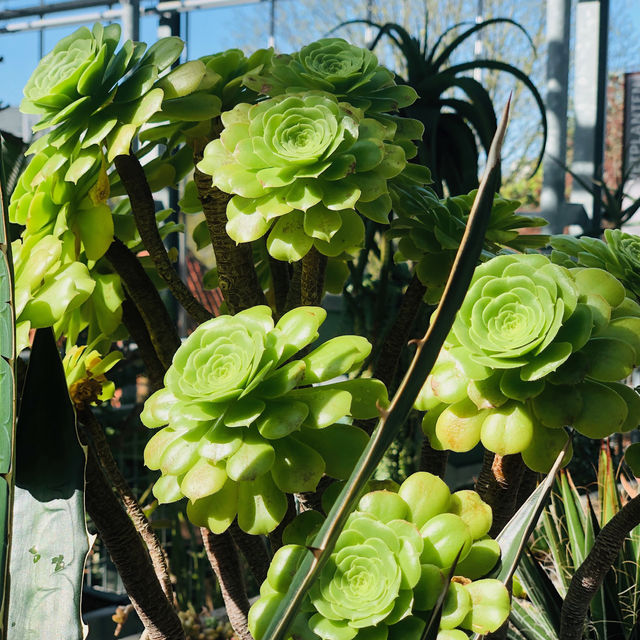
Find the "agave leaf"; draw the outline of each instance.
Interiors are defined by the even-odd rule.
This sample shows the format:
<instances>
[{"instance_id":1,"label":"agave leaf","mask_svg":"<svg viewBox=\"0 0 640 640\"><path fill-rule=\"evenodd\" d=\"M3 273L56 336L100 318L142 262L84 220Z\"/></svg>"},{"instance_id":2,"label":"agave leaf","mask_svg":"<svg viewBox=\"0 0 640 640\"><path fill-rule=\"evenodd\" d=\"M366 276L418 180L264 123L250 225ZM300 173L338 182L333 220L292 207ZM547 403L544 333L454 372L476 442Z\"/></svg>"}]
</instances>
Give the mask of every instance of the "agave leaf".
<instances>
[{"instance_id":1,"label":"agave leaf","mask_svg":"<svg viewBox=\"0 0 640 640\"><path fill-rule=\"evenodd\" d=\"M560 580L561 585L560 594L563 599L569 586L568 565L568 557L561 524L560 517L555 511L551 512L548 508L543 514L542 519L542 530L544 537L548 544L556 574ZM553 495L552 493L551 500L553 508Z\"/></svg>"},{"instance_id":2,"label":"agave leaf","mask_svg":"<svg viewBox=\"0 0 640 640\"><path fill-rule=\"evenodd\" d=\"M580 497L573 483L566 472L561 473L560 483L562 499L565 511L568 538L572 556L574 569L581 565L588 553L585 548L585 538L588 524L587 519L580 502Z\"/></svg>"},{"instance_id":3,"label":"agave leaf","mask_svg":"<svg viewBox=\"0 0 640 640\"><path fill-rule=\"evenodd\" d=\"M13 444L15 436L16 388L15 381L15 326L10 246L8 239L8 219L5 196L9 193L6 177L8 168L11 177L11 166L5 167L6 140L0 137L0 406L2 410L0 414L0 637L6 637L5 614L8 601L8 592L5 588L7 571L9 522L11 516L10 501L12 482L13 460ZM8 162L17 161L10 153ZM20 154L24 151L22 147Z\"/></svg>"},{"instance_id":4,"label":"agave leaf","mask_svg":"<svg viewBox=\"0 0 640 640\"><path fill-rule=\"evenodd\" d=\"M619 591L612 572L609 572L601 586L596 593L590 604L591 618L597 637L606 640L624 640L622 617L618 595ZM600 532L600 527L597 517L590 500L587 495L587 513L585 531L585 556L591 551L595 539Z\"/></svg>"},{"instance_id":5,"label":"agave leaf","mask_svg":"<svg viewBox=\"0 0 640 640\"><path fill-rule=\"evenodd\" d=\"M513 599L512 608L510 615L510 625L507 638L520 640L524 637L527 640L558 640L558 635L554 629L550 626L548 621L545 617L540 615L539 609L531 607L528 603L524 603L517 599ZM517 632L512 631L514 626L517 630Z\"/></svg>"},{"instance_id":6,"label":"agave leaf","mask_svg":"<svg viewBox=\"0 0 640 640\"><path fill-rule=\"evenodd\" d=\"M598 469L598 492L600 508L600 515L599 524L602 528L620 509L620 499L617 486L610 449L607 444L604 444L600 451Z\"/></svg>"},{"instance_id":7,"label":"agave leaf","mask_svg":"<svg viewBox=\"0 0 640 640\"><path fill-rule=\"evenodd\" d=\"M9 568L11 591L8 611L7 640L21 640L59 637L76 640L84 638L85 632L80 615L80 601L84 566L89 547L84 512L84 479L85 453L78 440L74 412L68 395L66 380L52 330L47 328L37 330L28 369L17 427L14 481L13 520Z\"/></svg>"},{"instance_id":8,"label":"agave leaf","mask_svg":"<svg viewBox=\"0 0 640 640\"><path fill-rule=\"evenodd\" d=\"M537 610L535 617L541 627L546 629L545 637L558 638L555 630L559 629L562 604L563 600L544 569L533 555L528 550L521 558L517 573L521 583L526 592L528 597Z\"/></svg>"},{"instance_id":9,"label":"agave leaf","mask_svg":"<svg viewBox=\"0 0 640 640\"><path fill-rule=\"evenodd\" d=\"M560 467L570 441L568 441L557 457L549 473L524 503L513 517L496 537L501 549L501 561L490 577L500 580L507 585L511 579L522 557L528 541L543 510L553 486L555 475ZM480 640L481 636L475 633L472 640Z\"/></svg>"},{"instance_id":10,"label":"agave leaf","mask_svg":"<svg viewBox=\"0 0 640 640\"><path fill-rule=\"evenodd\" d=\"M388 409L384 411L372 436L350 477L343 488L295 575L285 597L276 610L262 640L281 640L286 637L286 633L315 578L330 556L342 528L364 489L367 482L409 414L421 388L437 357L465 295L482 248L493 202L501 146L506 130L509 108L507 104L487 161L487 167L470 215L467 226L441 301L435 312L430 326L424 338L419 341L415 356L399 389Z\"/></svg>"},{"instance_id":11,"label":"agave leaf","mask_svg":"<svg viewBox=\"0 0 640 640\"><path fill-rule=\"evenodd\" d=\"M556 459L549 473L506 525L496 538L501 548L501 562L491 577L501 580L506 584L512 577L526 546L528 540L540 516L551 491L556 473L560 467L570 441L568 441Z\"/></svg>"}]
</instances>

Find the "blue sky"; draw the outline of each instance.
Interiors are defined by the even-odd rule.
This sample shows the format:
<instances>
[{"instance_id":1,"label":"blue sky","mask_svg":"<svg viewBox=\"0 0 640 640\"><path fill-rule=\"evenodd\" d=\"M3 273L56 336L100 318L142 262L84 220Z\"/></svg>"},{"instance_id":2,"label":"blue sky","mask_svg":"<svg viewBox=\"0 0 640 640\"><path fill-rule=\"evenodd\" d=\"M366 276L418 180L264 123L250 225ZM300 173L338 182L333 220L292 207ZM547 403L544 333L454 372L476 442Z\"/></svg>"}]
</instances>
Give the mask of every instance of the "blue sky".
<instances>
[{"instance_id":1,"label":"blue sky","mask_svg":"<svg viewBox=\"0 0 640 640\"><path fill-rule=\"evenodd\" d=\"M190 59L230 47L259 48L267 45L268 26L269 22L267 2L254 5L195 11L190 13L187 19L183 19L183 37L188 34L189 47L188 54ZM5 58L0 67L0 101L14 106L19 104L22 94L22 88L38 61L40 32L28 32L15 34L0 34L0 54ZM43 49L46 54L59 39L73 31L78 26L50 28L43 32ZM151 16L141 19L141 40L151 42L155 39L158 22L157 16ZM0 10L36 4L36 0L0 0ZM634 30L640 39L640 1L631 10L631 17L634 23ZM282 19L288 1L304 4L305 0L280 0L278 7ZM615 5L618 0L612 0L612 20L615 15ZM255 25L259 25L263 32L257 34ZM242 30L242 24L251 24L250 28Z\"/></svg>"}]
</instances>

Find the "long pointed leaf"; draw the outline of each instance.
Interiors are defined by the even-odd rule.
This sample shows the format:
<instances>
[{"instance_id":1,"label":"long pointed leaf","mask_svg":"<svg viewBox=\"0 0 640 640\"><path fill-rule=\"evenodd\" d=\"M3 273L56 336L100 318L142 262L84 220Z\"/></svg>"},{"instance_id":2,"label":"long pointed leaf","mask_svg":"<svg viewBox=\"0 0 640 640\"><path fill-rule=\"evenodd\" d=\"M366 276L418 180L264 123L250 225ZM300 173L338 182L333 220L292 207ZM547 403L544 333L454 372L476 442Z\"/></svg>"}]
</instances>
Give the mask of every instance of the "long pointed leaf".
<instances>
[{"instance_id":1,"label":"long pointed leaf","mask_svg":"<svg viewBox=\"0 0 640 640\"><path fill-rule=\"evenodd\" d=\"M548 132L548 127L544 103L540 94L535 86L526 74L514 66L500 61L480 59L471 62L463 63L447 68L444 73L456 75L465 71L482 68L506 72L512 75L523 83L527 87L534 98L539 110L541 116L543 132L543 138L542 149L544 150L546 144ZM536 172L542 160L542 152L531 174L532 175Z\"/></svg>"},{"instance_id":2,"label":"long pointed leaf","mask_svg":"<svg viewBox=\"0 0 640 640\"><path fill-rule=\"evenodd\" d=\"M565 446L558 456L549 473L524 503L513 517L505 526L496 538L501 548L501 561L498 567L491 576L506 583L511 579L528 541L543 510L553 486L555 475L560 467L569 442Z\"/></svg>"},{"instance_id":3,"label":"long pointed leaf","mask_svg":"<svg viewBox=\"0 0 640 640\"><path fill-rule=\"evenodd\" d=\"M500 532L496 538L501 550L501 561L490 577L501 580L505 584L509 583L513 576L526 547L528 541L544 508L553 486L555 475L560 467L570 442L569 440L557 457L549 473ZM480 640L481 636L475 633L472 640Z\"/></svg>"},{"instance_id":4,"label":"long pointed leaf","mask_svg":"<svg viewBox=\"0 0 640 640\"><path fill-rule=\"evenodd\" d=\"M581 565L588 553L585 549L585 536L587 529L587 520L581 505L579 494L570 480L566 472L562 472L560 480L561 492L566 519L568 538L572 556L574 569Z\"/></svg>"},{"instance_id":5,"label":"long pointed leaf","mask_svg":"<svg viewBox=\"0 0 640 640\"><path fill-rule=\"evenodd\" d=\"M8 238L8 218L6 206L5 153L5 142L0 138L0 405L1 409L0 414L0 637L6 637L5 614L8 601L6 586L9 523L11 518L11 504L13 460L13 446L15 434L16 395L15 372L15 326L10 245Z\"/></svg>"},{"instance_id":6,"label":"long pointed leaf","mask_svg":"<svg viewBox=\"0 0 640 640\"><path fill-rule=\"evenodd\" d=\"M523 26L514 20L507 18L492 18L476 24L452 41L433 62L433 66L437 69L449 59L456 48L472 35L477 32L491 25L501 23L511 24L519 29L525 35L531 46L535 55L535 46L529 34Z\"/></svg>"},{"instance_id":7,"label":"long pointed leaf","mask_svg":"<svg viewBox=\"0 0 640 640\"><path fill-rule=\"evenodd\" d=\"M604 444L600 451L598 470L598 491L600 507L600 518L599 523L601 528L621 509L620 501L610 449L607 444Z\"/></svg>"},{"instance_id":8,"label":"long pointed leaf","mask_svg":"<svg viewBox=\"0 0 640 640\"><path fill-rule=\"evenodd\" d=\"M522 557L517 571L517 575L533 606L537 608L540 617L545 619L539 621L550 630L559 629L562 604L562 598L542 566L528 550Z\"/></svg>"},{"instance_id":9,"label":"long pointed leaf","mask_svg":"<svg viewBox=\"0 0 640 640\"><path fill-rule=\"evenodd\" d=\"M466 21L461 21L463 22L456 23L445 29L438 38L434 44L428 56L425 55L426 62L431 65L434 57L439 47L448 35L452 32L464 26L469 26L474 24L474 22ZM425 53L427 43L425 38Z\"/></svg>"},{"instance_id":10,"label":"long pointed leaf","mask_svg":"<svg viewBox=\"0 0 640 640\"><path fill-rule=\"evenodd\" d=\"M428 622L426 625L420 640L437 640L442 616L442 612L449 589L462 551L461 547L449 571L444 584L439 594L435 605L432 611Z\"/></svg>"},{"instance_id":11,"label":"long pointed leaf","mask_svg":"<svg viewBox=\"0 0 640 640\"><path fill-rule=\"evenodd\" d=\"M75 416L68 394L63 368L51 329L39 329L36 333L23 393L16 431L15 484L12 538L9 570L11 594L9 600L7 640L37 640L48 638L83 639L84 631L80 615L80 600L84 565L89 546L84 513L84 479L85 453L77 438Z\"/></svg>"},{"instance_id":12,"label":"long pointed leaf","mask_svg":"<svg viewBox=\"0 0 640 640\"><path fill-rule=\"evenodd\" d=\"M409 414L425 379L433 366L465 295L481 252L493 202L497 168L508 119L509 104L507 104L487 162L487 167L469 218L468 223L441 301L435 312L430 326L425 336L419 343L413 360L398 391L387 410L383 414L366 448L328 515L325 522L312 543L313 552L307 553L295 575L284 599L274 614L262 640L283 640L308 590L332 551L343 526L372 474Z\"/></svg>"}]
</instances>

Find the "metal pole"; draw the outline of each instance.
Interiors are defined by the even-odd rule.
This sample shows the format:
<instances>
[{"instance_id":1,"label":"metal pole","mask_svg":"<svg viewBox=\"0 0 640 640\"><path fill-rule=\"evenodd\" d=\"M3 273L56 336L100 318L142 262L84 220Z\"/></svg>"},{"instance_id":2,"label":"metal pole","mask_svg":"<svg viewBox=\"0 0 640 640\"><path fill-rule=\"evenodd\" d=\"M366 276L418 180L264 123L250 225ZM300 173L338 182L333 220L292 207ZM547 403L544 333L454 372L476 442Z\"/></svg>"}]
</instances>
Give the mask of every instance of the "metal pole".
<instances>
[{"instance_id":1,"label":"metal pole","mask_svg":"<svg viewBox=\"0 0 640 640\"><path fill-rule=\"evenodd\" d=\"M607 41L609 6L608 0L579 0L577 7L576 24L576 53L575 92L576 125L574 137L574 159L572 169L591 189L586 189L574 180L571 200L584 206L589 220L584 232L593 235L600 235L600 190L594 182L601 180L604 150L604 132L606 97L607 59Z\"/></svg>"},{"instance_id":2,"label":"metal pole","mask_svg":"<svg viewBox=\"0 0 640 640\"><path fill-rule=\"evenodd\" d=\"M275 43L276 21L276 0L270 0L270 28L268 42L268 46L275 48Z\"/></svg>"},{"instance_id":3,"label":"metal pole","mask_svg":"<svg viewBox=\"0 0 640 640\"><path fill-rule=\"evenodd\" d=\"M563 208L565 197L565 171L559 163L566 165L569 50L571 0L547 0L547 44L548 48L547 67L546 98L545 102L548 125L548 135L543 163L543 185L541 195L541 213L549 222L550 233L561 233L566 223Z\"/></svg>"},{"instance_id":4,"label":"metal pole","mask_svg":"<svg viewBox=\"0 0 640 640\"><path fill-rule=\"evenodd\" d=\"M140 15L140 7L139 0L122 0L122 23L123 39L126 40L139 41L140 37L139 27Z\"/></svg>"},{"instance_id":5,"label":"metal pole","mask_svg":"<svg viewBox=\"0 0 640 640\"><path fill-rule=\"evenodd\" d=\"M479 31L475 34L474 51L474 56L476 60L480 59L483 54L483 41ZM484 0L477 0L477 14L475 20L476 24L480 24L484 19L483 15L484 13ZM482 82L483 73L483 69L477 67L473 72L474 79L478 82Z\"/></svg>"},{"instance_id":6,"label":"metal pole","mask_svg":"<svg viewBox=\"0 0 640 640\"><path fill-rule=\"evenodd\" d=\"M373 42L373 29L371 25L367 24L365 28L364 41L364 46L367 47ZM367 9L366 20L370 22L374 21L373 20L373 0L367 0Z\"/></svg>"}]
</instances>

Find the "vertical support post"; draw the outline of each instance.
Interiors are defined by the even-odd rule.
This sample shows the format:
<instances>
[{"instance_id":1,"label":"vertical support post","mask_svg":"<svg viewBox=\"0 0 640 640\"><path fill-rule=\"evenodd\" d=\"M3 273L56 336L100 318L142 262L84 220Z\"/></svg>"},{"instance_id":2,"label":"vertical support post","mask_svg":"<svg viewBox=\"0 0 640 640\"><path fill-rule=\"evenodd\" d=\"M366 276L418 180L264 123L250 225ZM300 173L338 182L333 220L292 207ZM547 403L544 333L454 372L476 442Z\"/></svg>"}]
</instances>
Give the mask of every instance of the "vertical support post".
<instances>
[{"instance_id":1,"label":"vertical support post","mask_svg":"<svg viewBox=\"0 0 640 640\"><path fill-rule=\"evenodd\" d=\"M275 42L276 20L276 0L270 0L270 28L269 33L268 46L275 48Z\"/></svg>"},{"instance_id":2,"label":"vertical support post","mask_svg":"<svg viewBox=\"0 0 640 640\"><path fill-rule=\"evenodd\" d=\"M584 206L589 219L588 226L584 231L590 235L600 235L601 204L600 188L593 182L602 180L604 149L604 133L606 100L608 20L609 16L609 0L579 0L577 7L576 24L576 47L575 51L576 67L574 100L576 112L576 124L574 136L574 149L573 172L592 188L587 190L574 180L571 200Z\"/></svg>"},{"instance_id":3,"label":"vertical support post","mask_svg":"<svg viewBox=\"0 0 640 640\"><path fill-rule=\"evenodd\" d=\"M477 31L475 35L474 48L474 58L477 60L483 57L484 47L481 32ZM479 25L484 19L484 0L477 0L477 6L475 22ZM476 81L481 83L483 78L483 68L476 68L473 72L473 76Z\"/></svg>"},{"instance_id":4,"label":"vertical support post","mask_svg":"<svg viewBox=\"0 0 640 640\"><path fill-rule=\"evenodd\" d=\"M139 0L122 0L122 23L123 39L127 40L140 41L140 32L139 28L140 20L140 7Z\"/></svg>"},{"instance_id":5,"label":"vertical support post","mask_svg":"<svg viewBox=\"0 0 640 640\"><path fill-rule=\"evenodd\" d=\"M548 126L548 135L543 162L543 183L541 195L541 213L549 222L550 233L561 233L566 223L564 206L565 192L565 171L559 163L566 164L569 51L571 0L547 0L547 16L546 21L548 54L547 63L546 97L545 102Z\"/></svg>"}]
</instances>

